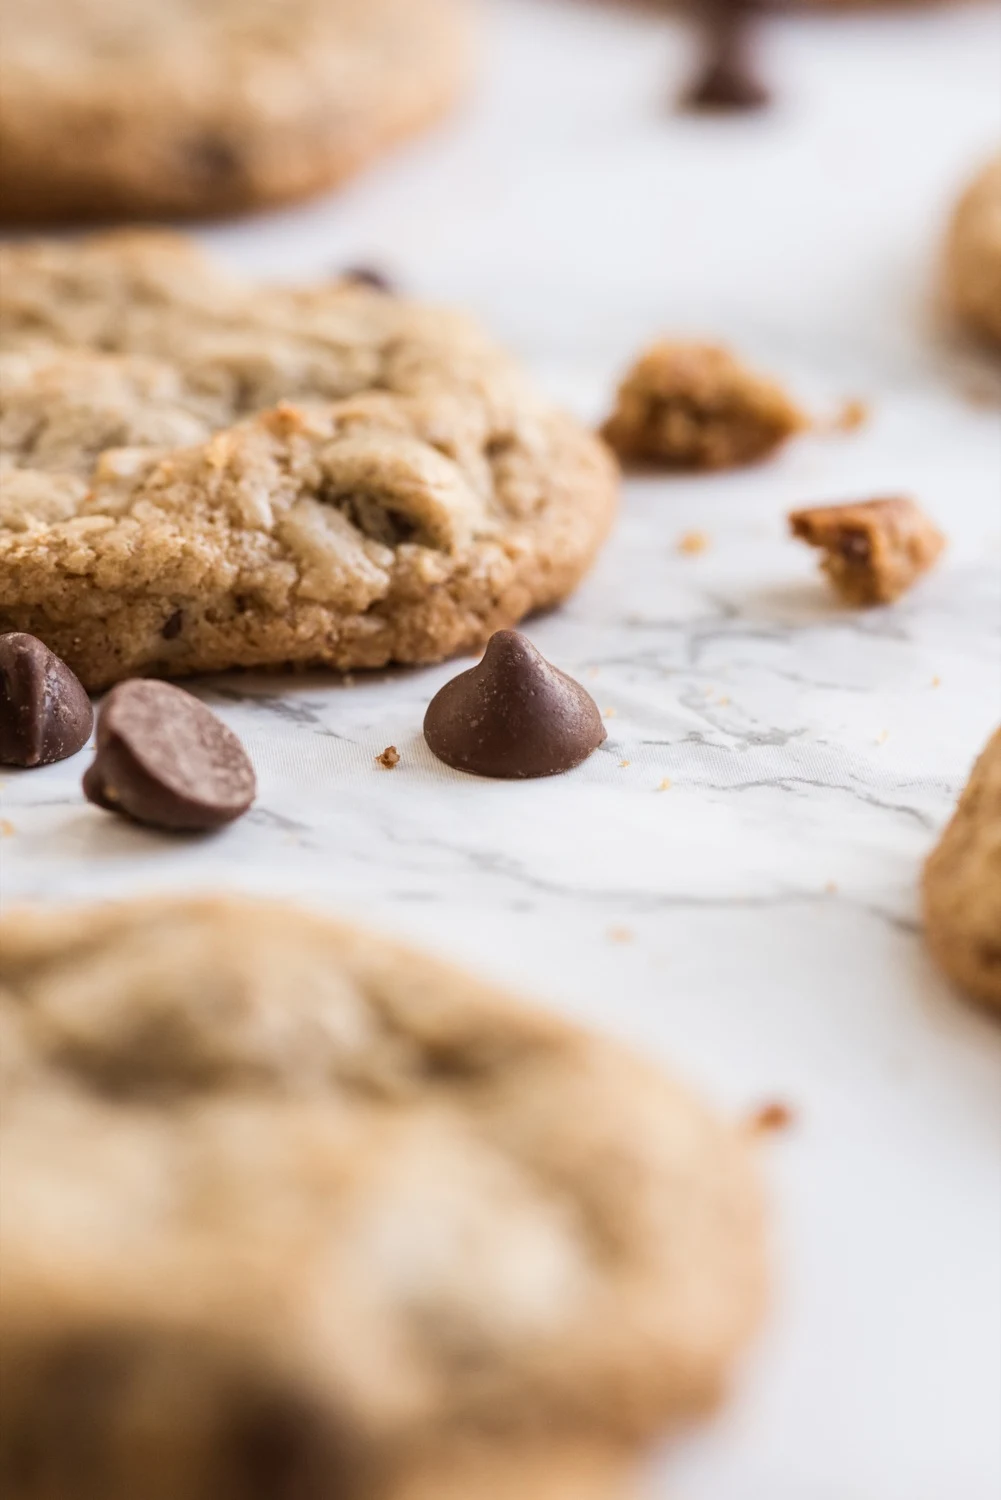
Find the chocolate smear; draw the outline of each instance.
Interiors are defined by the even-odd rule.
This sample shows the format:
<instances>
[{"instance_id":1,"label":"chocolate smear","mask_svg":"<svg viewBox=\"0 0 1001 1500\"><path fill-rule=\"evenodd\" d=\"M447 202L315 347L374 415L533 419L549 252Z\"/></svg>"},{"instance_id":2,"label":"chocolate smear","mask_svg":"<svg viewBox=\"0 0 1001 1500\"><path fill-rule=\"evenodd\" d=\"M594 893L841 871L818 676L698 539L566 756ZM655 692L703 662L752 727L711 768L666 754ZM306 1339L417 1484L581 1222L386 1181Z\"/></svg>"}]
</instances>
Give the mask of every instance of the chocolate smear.
<instances>
[{"instance_id":1,"label":"chocolate smear","mask_svg":"<svg viewBox=\"0 0 1001 1500\"><path fill-rule=\"evenodd\" d=\"M229 823L247 811L257 794L254 770L238 738L199 699L165 682L132 679L116 686L104 701L98 721L96 758L82 781L84 793L94 804L152 826L175 831L207 831Z\"/></svg>"},{"instance_id":2,"label":"chocolate smear","mask_svg":"<svg viewBox=\"0 0 1001 1500\"><path fill-rule=\"evenodd\" d=\"M74 755L85 745L93 727L93 709L89 698L73 671L41 641L28 633L13 632L0 635L0 765L36 767L56 762Z\"/></svg>"},{"instance_id":3,"label":"chocolate smear","mask_svg":"<svg viewBox=\"0 0 1001 1500\"><path fill-rule=\"evenodd\" d=\"M599 709L584 687L548 662L524 635L508 629L493 634L480 663L447 683L430 702L423 725L426 742L437 757L454 768L487 777L509 779L543 777L561 773L581 764L607 737Z\"/></svg>"},{"instance_id":4,"label":"chocolate smear","mask_svg":"<svg viewBox=\"0 0 1001 1500\"><path fill-rule=\"evenodd\" d=\"M701 31L704 56L700 74L682 100L682 108L695 111L746 112L763 108L771 102L770 91L759 78L754 59L754 19L756 8L752 0L698 0L697 15Z\"/></svg>"}]
</instances>

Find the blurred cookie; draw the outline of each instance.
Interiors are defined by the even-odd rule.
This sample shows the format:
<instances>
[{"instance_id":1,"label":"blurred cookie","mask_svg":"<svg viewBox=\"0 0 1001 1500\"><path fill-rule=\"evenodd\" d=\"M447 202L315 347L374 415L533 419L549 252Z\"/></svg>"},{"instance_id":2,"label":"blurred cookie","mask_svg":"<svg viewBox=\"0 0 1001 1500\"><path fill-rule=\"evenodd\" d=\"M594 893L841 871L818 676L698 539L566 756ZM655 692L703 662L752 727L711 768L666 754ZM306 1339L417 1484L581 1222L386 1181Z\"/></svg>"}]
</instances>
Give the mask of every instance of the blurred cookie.
<instances>
[{"instance_id":1,"label":"blurred cookie","mask_svg":"<svg viewBox=\"0 0 1001 1500\"><path fill-rule=\"evenodd\" d=\"M0 1010L5 1110L0 1248L1 1482L22 1500L82 1493L118 1500L252 1500L258 1496L363 1500L610 1500L619 1493L627 1454L655 1434L714 1405L762 1309L763 1251L759 1192L744 1140L681 1087L618 1047L526 1006L442 964L296 909L254 900L159 901L13 915L0 931Z\"/></svg>"},{"instance_id":2,"label":"blurred cookie","mask_svg":"<svg viewBox=\"0 0 1001 1500\"><path fill-rule=\"evenodd\" d=\"M1001 1008L1001 729L997 730L981 754L951 820L926 865L923 888L926 931L930 949L947 974L973 998Z\"/></svg>"},{"instance_id":3,"label":"blurred cookie","mask_svg":"<svg viewBox=\"0 0 1001 1500\"><path fill-rule=\"evenodd\" d=\"M1001 155L987 165L967 188L955 211L947 239L945 269L948 295L955 312L972 331L996 343L1001 343Z\"/></svg>"},{"instance_id":4,"label":"blurred cookie","mask_svg":"<svg viewBox=\"0 0 1001 1500\"><path fill-rule=\"evenodd\" d=\"M468 74L467 44L460 0L29 0L0 0L0 213L7 220L42 221L146 216L211 215L244 210L309 194L341 180L390 144L426 124L450 104Z\"/></svg>"},{"instance_id":5,"label":"blurred cookie","mask_svg":"<svg viewBox=\"0 0 1001 1500\"><path fill-rule=\"evenodd\" d=\"M5 471L0 503L0 630L24 630L44 640L92 689L141 673L175 676L227 668L315 663L347 668L430 661L483 645L493 632L567 596L587 570L612 521L618 492L614 466L599 441L541 399L514 364L462 317L402 301L352 281L301 289L248 284L215 269L185 240L165 235L126 233L72 243L27 243L0 248L0 445Z\"/></svg>"}]
</instances>

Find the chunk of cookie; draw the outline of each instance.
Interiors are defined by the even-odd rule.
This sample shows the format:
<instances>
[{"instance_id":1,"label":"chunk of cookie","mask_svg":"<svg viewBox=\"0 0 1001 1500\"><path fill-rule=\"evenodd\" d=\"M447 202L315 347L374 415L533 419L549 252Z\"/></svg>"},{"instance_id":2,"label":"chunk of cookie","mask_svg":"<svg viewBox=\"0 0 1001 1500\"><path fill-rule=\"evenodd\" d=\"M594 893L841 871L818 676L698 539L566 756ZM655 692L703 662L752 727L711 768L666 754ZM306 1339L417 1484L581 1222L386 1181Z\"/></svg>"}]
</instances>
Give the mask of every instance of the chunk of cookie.
<instances>
[{"instance_id":1,"label":"chunk of cookie","mask_svg":"<svg viewBox=\"0 0 1001 1500\"><path fill-rule=\"evenodd\" d=\"M454 101L470 69L462 0L117 0L0 0L0 211L7 220L35 221L217 215L308 195L337 182L441 113Z\"/></svg>"},{"instance_id":2,"label":"chunk of cookie","mask_svg":"<svg viewBox=\"0 0 1001 1500\"><path fill-rule=\"evenodd\" d=\"M630 1449L715 1403L762 1309L763 1237L758 1186L742 1135L640 1059L446 967L344 926L282 906L248 900L159 900L86 910L21 912L0 929L0 1023L5 1031L4 1211L0 1225L0 1480L18 1474L18 1500L72 1493L79 1463L101 1475L101 1500L250 1500L263 1493L373 1500L612 1496ZM463 1454L470 1487L449 1488ZM517 1484L522 1457L539 1488ZM284 1483L261 1487L270 1463Z\"/></svg>"},{"instance_id":3,"label":"chunk of cookie","mask_svg":"<svg viewBox=\"0 0 1001 1500\"><path fill-rule=\"evenodd\" d=\"M725 348L705 344L664 341L652 345L637 361L619 388L615 410L602 428L602 435L624 462L693 470L723 469L751 463L770 454L808 424L805 415L778 383L747 368Z\"/></svg>"},{"instance_id":4,"label":"chunk of cookie","mask_svg":"<svg viewBox=\"0 0 1001 1500\"><path fill-rule=\"evenodd\" d=\"M462 318L349 283L302 288L251 286L214 269L185 240L134 232L78 242L21 244L0 249L0 337L7 352L0 389L0 435L6 472L0 502L0 630L26 630L42 639L93 689L139 673L173 676L235 667L322 663L342 669L434 660L482 646L494 631L567 596L591 563L615 512L617 483L613 464L599 441L541 399L516 367Z\"/></svg>"},{"instance_id":5,"label":"chunk of cookie","mask_svg":"<svg viewBox=\"0 0 1001 1500\"><path fill-rule=\"evenodd\" d=\"M974 332L1001 345L1001 158L1000 154L984 168L965 191L954 213L946 242L945 271L948 296L959 318Z\"/></svg>"},{"instance_id":6,"label":"chunk of cookie","mask_svg":"<svg viewBox=\"0 0 1001 1500\"><path fill-rule=\"evenodd\" d=\"M925 867L922 889L927 942L936 960L957 985L978 1001L1001 1008L1001 728L992 737L977 762L953 816Z\"/></svg>"},{"instance_id":7,"label":"chunk of cookie","mask_svg":"<svg viewBox=\"0 0 1001 1500\"><path fill-rule=\"evenodd\" d=\"M842 599L850 605L867 606L892 602L906 592L937 560L946 544L943 534L912 500L903 496L842 504L808 507L789 514L791 533L824 553L821 566Z\"/></svg>"}]
</instances>

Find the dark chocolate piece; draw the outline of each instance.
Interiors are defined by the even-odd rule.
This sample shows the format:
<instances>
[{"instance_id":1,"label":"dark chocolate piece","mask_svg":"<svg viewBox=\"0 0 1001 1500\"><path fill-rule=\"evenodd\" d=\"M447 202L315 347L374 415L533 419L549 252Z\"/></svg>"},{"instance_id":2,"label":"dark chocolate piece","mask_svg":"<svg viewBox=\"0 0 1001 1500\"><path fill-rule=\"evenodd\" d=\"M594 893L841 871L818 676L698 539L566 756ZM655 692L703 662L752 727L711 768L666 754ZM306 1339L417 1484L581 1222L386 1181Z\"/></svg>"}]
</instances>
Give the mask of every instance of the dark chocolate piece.
<instances>
[{"instance_id":1,"label":"dark chocolate piece","mask_svg":"<svg viewBox=\"0 0 1001 1500\"><path fill-rule=\"evenodd\" d=\"M506 779L543 777L564 772L583 762L607 737L599 710L584 687L549 663L524 635L506 629L493 634L480 663L447 683L430 702L424 722L425 739L436 756L450 766L482 776Z\"/></svg>"},{"instance_id":2,"label":"dark chocolate piece","mask_svg":"<svg viewBox=\"0 0 1001 1500\"><path fill-rule=\"evenodd\" d=\"M704 58L701 71L693 85L684 96L683 107L692 110L736 112L756 110L767 106L771 99L770 92L758 77L753 56L753 19L755 7L746 0L700 0L698 12L703 38Z\"/></svg>"},{"instance_id":3,"label":"dark chocolate piece","mask_svg":"<svg viewBox=\"0 0 1001 1500\"><path fill-rule=\"evenodd\" d=\"M27 633L13 632L0 635L0 765L34 767L56 762L74 755L85 745L93 726L93 709L86 692L70 668L41 641Z\"/></svg>"},{"instance_id":4,"label":"dark chocolate piece","mask_svg":"<svg viewBox=\"0 0 1001 1500\"><path fill-rule=\"evenodd\" d=\"M97 805L153 826L176 831L206 831L233 821L250 807L257 792L254 771L239 739L200 700L168 683L146 680L129 680L115 687L104 702L98 721L97 754L83 781L84 794Z\"/></svg>"},{"instance_id":5,"label":"dark chocolate piece","mask_svg":"<svg viewBox=\"0 0 1001 1500\"><path fill-rule=\"evenodd\" d=\"M373 290L389 295L395 294L396 288L392 280L383 272L376 268L368 266L354 266L346 269L340 273L343 281L365 286Z\"/></svg>"}]
</instances>

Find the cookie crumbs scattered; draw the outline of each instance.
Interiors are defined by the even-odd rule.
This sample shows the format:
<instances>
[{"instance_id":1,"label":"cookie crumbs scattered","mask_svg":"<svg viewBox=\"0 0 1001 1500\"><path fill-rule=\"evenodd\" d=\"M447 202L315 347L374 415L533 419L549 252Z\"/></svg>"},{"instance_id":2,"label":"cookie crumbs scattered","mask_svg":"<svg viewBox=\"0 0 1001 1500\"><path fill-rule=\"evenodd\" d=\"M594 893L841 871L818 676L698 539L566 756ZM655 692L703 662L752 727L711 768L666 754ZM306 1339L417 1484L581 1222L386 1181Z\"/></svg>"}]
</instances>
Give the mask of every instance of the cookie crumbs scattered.
<instances>
[{"instance_id":1,"label":"cookie crumbs scattered","mask_svg":"<svg viewBox=\"0 0 1001 1500\"><path fill-rule=\"evenodd\" d=\"M374 759L385 769L390 770L396 767L399 763L401 758L398 750L395 746L390 745L379 755Z\"/></svg>"},{"instance_id":2,"label":"cookie crumbs scattered","mask_svg":"<svg viewBox=\"0 0 1001 1500\"><path fill-rule=\"evenodd\" d=\"M670 778L665 778L661 780L657 789L659 791L665 791L671 789L672 785L672 782Z\"/></svg>"},{"instance_id":3,"label":"cookie crumbs scattered","mask_svg":"<svg viewBox=\"0 0 1001 1500\"><path fill-rule=\"evenodd\" d=\"M633 930L626 926L614 926L608 929L607 935L610 941L617 944L626 944L633 941L634 935Z\"/></svg>"},{"instance_id":4,"label":"cookie crumbs scattered","mask_svg":"<svg viewBox=\"0 0 1001 1500\"><path fill-rule=\"evenodd\" d=\"M859 396L845 399L832 425L835 431L846 433L856 431L868 424L872 414L870 405Z\"/></svg>"},{"instance_id":5,"label":"cookie crumbs scattered","mask_svg":"<svg viewBox=\"0 0 1001 1500\"><path fill-rule=\"evenodd\" d=\"M628 768L631 764L631 760L625 759L619 762L619 768Z\"/></svg>"},{"instance_id":6,"label":"cookie crumbs scattered","mask_svg":"<svg viewBox=\"0 0 1001 1500\"><path fill-rule=\"evenodd\" d=\"M769 1101L753 1111L747 1119L747 1130L754 1136L777 1133L788 1129L795 1123L795 1111L783 1101Z\"/></svg>"},{"instance_id":7,"label":"cookie crumbs scattered","mask_svg":"<svg viewBox=\"0 0 1001 1500\"><path fill-rule=\"evenodd\" d=\"M708 550L711 544L709 535L702 531L695 530L684 533L677 542L677 552L692 556L701 554Z\"/></svg>"},{"instance_id":8,"label":"cookie crumbs scattered","mask_svg":"<svg viewBox=\"0 0 1001 1500\"><path fill-rule=\"evenodd\" d=\"M9 821L5 819L0 819L0 836L5 837L10 837L14 835L16 831L15 826Z\"/></svg>"},{"instance_id":9,"label":"cookie crumbs scattered","mask_svg":"<svg viewBox=\"0 0 1001 1500\"><path fill-rule=\"evenodd\" d=\"M944 535L910 498L902 495L836 505L813 506L791 512L788 518L792 535L822 551L821 567L844 602L857 607L891 603L902 595L934 565L947 544Z\"/></svg>"}]
</instances>

